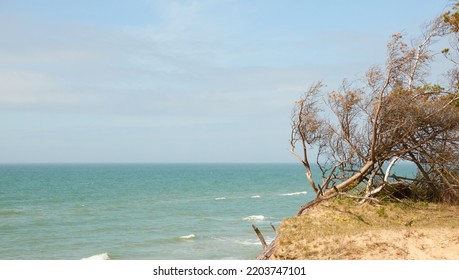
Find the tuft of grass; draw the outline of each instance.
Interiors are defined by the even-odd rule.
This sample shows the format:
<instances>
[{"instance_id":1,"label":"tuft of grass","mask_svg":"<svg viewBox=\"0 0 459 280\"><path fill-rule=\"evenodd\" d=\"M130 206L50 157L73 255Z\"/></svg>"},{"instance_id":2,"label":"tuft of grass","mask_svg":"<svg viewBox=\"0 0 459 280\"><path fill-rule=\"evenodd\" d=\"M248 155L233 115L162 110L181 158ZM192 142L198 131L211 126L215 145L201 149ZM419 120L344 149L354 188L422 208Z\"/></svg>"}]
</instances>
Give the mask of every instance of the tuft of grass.
<instances>
[{"instance_id":1,"label":"tuft of grass","mask_svg":"<svg viewBox=\"0 0 459 280\"><path fill-rule=\"evenodd\" d=\"M386 215L385 210L386 208L385 207L381 207L381 208L377 210L377 213L379 217L387 217L387 213Z\"/></svg>"}]
</instances>

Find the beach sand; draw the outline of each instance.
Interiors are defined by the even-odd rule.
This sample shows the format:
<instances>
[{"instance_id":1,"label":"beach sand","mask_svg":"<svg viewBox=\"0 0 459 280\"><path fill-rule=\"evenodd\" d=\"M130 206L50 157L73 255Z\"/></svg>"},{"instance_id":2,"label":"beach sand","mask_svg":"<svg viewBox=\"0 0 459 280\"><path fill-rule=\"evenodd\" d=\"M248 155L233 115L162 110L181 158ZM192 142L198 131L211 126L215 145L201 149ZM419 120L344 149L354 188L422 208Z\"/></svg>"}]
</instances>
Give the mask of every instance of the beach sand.
<instances>
[{"instance_id":1,"label":"beach sand","mask_svg":"<svg viewBox=\"0 0 459 280\"><path fill-rule=\"evenodd\" d=\"M284 221L280 228L276 248L270 259L318 259L353 260L459 260L459 206L424 205L418 204L410 206L393 204L379 205L350 206L345 203L333 202L316 207L300 217L291 218Z\"/></svg>"}]
</instances>

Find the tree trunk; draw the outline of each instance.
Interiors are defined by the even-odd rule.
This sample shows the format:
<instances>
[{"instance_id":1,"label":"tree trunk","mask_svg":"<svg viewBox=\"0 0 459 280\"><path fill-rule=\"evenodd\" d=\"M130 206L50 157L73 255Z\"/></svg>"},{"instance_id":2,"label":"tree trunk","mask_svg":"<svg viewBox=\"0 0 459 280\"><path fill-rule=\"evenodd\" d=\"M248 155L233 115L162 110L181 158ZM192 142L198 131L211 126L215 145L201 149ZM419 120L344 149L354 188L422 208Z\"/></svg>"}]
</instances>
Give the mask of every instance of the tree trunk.
<instances>
[{"instance_id":1,"label":"tree trunk","mask_svg":"<svg viewBox=\"0 0 459 280\"><path fill-rule=\"evenodd\" d=\"M370 160L356 173L352 176L347 179L343 182L338 185L334 188L332 189L328 189L324 194L324 196L328 196L336 192L336 191L340 192L344 192L347 191L349 186L354 183L360 183L363 179L365 175L366 175L373 169L374 165L374 161Z\"/></svg>"}]
</instances>

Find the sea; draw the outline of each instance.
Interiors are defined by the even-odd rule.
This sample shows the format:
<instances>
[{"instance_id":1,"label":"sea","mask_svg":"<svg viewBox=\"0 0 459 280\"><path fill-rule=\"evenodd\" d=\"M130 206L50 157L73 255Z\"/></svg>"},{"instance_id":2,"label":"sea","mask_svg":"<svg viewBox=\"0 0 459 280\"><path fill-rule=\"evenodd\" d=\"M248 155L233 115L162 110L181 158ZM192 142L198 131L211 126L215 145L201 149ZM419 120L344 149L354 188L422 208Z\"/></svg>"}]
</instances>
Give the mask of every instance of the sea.
<instances>
[{"instance_id":1,"label":"sea","mask_svg":"<svg viewBox=\"0 0 459 280\"><path fill-rule=\"evenodd\" d=\"M79 260L84 259L125 260L246 260L255 259L262 251L262 246L252 226L258 227L268 243L274 239L275 231L284 219L294 216L301 206L312 200L315 196L308 184L302 164L2 164L0 170L0 260ZM407 176L414 169L403 165L397 169Z\"/></svg>"},{"instance_id":2,"label":"sea","mask_svg":"<svg viewBox=\"0 0 459 280\"><path fill-rule=\"evenodd\" d=\"M300 206L313 199L314 194L310 191L301 164L2 164L0 170L0 260L71 260L90 259L155 260L217 260L234 259L239 260L254 259L262 250L262 246L251 225L258 227L268 242L272 241L275 235L274 228L278 228L282 220L295 215Z\"/></svg>"}]
</instances>

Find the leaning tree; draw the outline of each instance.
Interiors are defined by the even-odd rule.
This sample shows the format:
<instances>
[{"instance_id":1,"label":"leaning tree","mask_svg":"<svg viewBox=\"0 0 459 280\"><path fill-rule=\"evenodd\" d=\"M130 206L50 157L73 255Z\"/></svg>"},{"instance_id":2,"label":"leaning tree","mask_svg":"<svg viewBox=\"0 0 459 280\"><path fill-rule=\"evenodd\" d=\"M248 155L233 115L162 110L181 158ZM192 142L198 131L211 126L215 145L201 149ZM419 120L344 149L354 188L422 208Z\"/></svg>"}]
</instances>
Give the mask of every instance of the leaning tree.
<instances>
[{"instance_id":1,"label":"leaning tree","mask_svg":"<svg viewBox=\"0 0 459 280\"><path fill-rule=\"evenodd\" d=\"M324 99L322 82L312 85L302 98L296 101L291 118L292 122L290 143L292 152L304 166L309 184L316 194L316 198L299 209L298 216L310 206L340 194L357 198L362 202L374 199L383 189L415 185L432 199L458 203L459 196L459 72L456 68L457 55L459 51L459 3L450 11L428 24L420 37L407 43L401 34L394 34L387 46L387 59L384 67L375 66L370 68L362 78L352 82L344 81L339 89L326 93ZM442 84L428 83L429 71L435 58L444 54L453 65L443 78L446 82ZM415 164L419 172L417 177L401 179L390 175L390 170L397 160L405 160ZM435 52L432 47L436 41L449 39L450 48ZM311 167L312 162L318 166L318 175ZM329 110L323 111L324 102ZM313 160L311 151L315 151ZM320 174L321 180L317 180Z\"/></svg>"},{"instance_id":2,"label":"leaning tree","mask_svg":"<svg viewBox=\"0 0 459 280\"><path fill-rule=\"evenodd\" d=\"M344 81L339 89L324 94L322 82L314 83L299 100L295 102L291 118L291 135L290 139L291 151L304 166L308 182L316 195L314 199L299 209L298 215L302 214L305 210L325 200L341 195L357 198L362 202L377 200L377 195L387 189L414 188L426 199L459 204L459 67L459 1L449 11L427 24L421 36L407 43L401 34L394 34L387 46L387 59L384 67L376 66L370 68L363 77L352 82ZM450 69L445 73L441 84L429 82L431 64L439 57L446 57L450 64ZM418 173L415 178L401 178L390 174L391 169L398 160L409 161L417 167ZM258 259L268 259L276 246L276 238L270 245L265 247ZM448 47L434 52L434 43L448 43Z\"/></svg>"}]
</instances>

